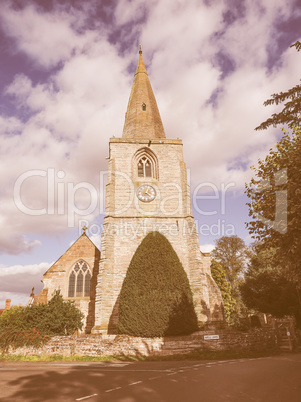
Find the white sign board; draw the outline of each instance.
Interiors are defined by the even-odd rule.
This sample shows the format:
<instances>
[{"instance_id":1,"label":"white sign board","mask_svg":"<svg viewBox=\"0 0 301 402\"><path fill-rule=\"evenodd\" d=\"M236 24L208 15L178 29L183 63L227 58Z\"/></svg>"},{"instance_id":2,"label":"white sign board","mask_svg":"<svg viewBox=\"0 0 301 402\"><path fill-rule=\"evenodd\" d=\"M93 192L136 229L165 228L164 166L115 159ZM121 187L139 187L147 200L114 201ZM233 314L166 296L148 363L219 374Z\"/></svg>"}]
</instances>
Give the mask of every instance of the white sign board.
<instances>
[{"instance_id":1,"label":"white sign board","mask_svg":"<svg viewBox=\"0 0 301 402\"><path fill-rule=\"evenodd\" d=\"M214 340L219 339L219 335L204 335L204 340Z\"/></svg>"}]
</instances>

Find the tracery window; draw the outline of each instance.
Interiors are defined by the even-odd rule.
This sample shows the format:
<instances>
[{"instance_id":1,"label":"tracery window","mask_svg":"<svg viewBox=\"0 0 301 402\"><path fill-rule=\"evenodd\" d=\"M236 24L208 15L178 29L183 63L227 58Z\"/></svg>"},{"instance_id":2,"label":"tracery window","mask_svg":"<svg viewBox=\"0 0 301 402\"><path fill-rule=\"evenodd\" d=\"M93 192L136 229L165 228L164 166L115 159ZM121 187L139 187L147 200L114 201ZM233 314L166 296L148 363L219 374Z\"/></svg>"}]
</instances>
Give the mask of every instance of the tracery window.
<instances>
[{"instance_id":1,"label":"tracery window","mask_svg":"<svg viewBox=\"0 0 301 402\"><path fill-rule=\"evenodd\" d=\"M149 148L141 148L136 154L134 159L135 161L137 176L140 178L154 178L158 179L158 164L156 156Z\"/></svg>"},{"instance_id":2,"label":"tracery window","mask_svg":"<svg viewBox=\"0 0 301 402\"><path fill-rule=\"evenodd\" d=\"M74 266L69 276L69 280L68 297L90 297L90 289L91 275L90 270L86 262L80 259Z\"/></svg>"},{"instance_id":3,"label":"tracery window","mask_svg":"<svg viewBox=\"0 0 301 402\"><path fill-rule=\"evenodd\" d=\"M138 162L138 177L152 177L152 164L150 160L150 159L145 156L143 156Z\"/></svg>"}]
</instances>

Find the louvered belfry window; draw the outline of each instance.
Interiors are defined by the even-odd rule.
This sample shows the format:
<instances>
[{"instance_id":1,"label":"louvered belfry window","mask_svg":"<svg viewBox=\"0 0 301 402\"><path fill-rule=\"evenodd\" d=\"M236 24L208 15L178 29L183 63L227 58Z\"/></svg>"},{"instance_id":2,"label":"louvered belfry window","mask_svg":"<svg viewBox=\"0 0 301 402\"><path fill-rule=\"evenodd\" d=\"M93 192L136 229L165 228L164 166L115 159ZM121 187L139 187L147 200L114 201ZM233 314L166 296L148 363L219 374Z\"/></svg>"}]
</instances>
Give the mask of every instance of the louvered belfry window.
<instances>
[{"instance_id":1,"label":"louvered belfry window","mask_svg":"<svg viewBox=\"0 0 301 402\"><path fill-rule=\"evenodd\" d=\"M152 163L150 159L145 156L143 156L138 162L138 177L151 177L153 176L153 172Z\"/></svg>"},{"instance_id":2,"label":"louvered belfry window","mask_svg":"<svg viewBox=\"0 0 301 402\"><path fill-rule=\"evenodd\" d=\"M156 155L152 149L150 149L151 144L151 140L149 140L149 147L144 147L140 149L134 154L133 159L133 166L135 170L135 176L138 178L146 178L158 180L159 178L159 174L158 159Z\"/></svg>"},{"instance_id":3,"label":"louvered belfry window","mask_svg":"<svg viewBox=\"0 0 301 402\"><path fill-rule=\"evenodd\" d=\"M90 291L91 273L89 268L86 262L80 259L74 266L69 276L69 280L68 297L90 297Z\"/></svg>"}]
</instances>

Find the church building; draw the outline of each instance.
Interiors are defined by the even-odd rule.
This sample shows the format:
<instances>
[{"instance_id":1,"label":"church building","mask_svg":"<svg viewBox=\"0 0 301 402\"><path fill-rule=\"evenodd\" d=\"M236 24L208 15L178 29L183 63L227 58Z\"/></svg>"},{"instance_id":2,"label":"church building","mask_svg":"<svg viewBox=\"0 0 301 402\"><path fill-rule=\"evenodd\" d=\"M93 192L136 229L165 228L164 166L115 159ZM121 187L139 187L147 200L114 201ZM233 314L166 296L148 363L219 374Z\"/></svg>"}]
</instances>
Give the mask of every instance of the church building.
<instances>
[{"instance_id":1,"label":"church building","mask_svg":"<svg viewBox=\"0 0 301 402\"><path fill-rule=\"evenodd\" d=\"M60 288L64 299L73 300L85 315L85 331L96 334L116 332L118 320L119 296L130 262L138 247L149 232L159 231L167 238L180 260L188 278L193 295L195 310L200 323L223 320L223 305L220 291L213 279L210 270L210 256L203 254L200 250L198 236L192 212L186 165L183 158L183 140L166 138L158 107L151 86L140 49L138 63L127 109L122 137L118 138L112 137L109 144L108 179L106 188L104 228L101 237L101 253L88 238L85 231L61 258L43 276L44 289L38 297L45 302L50 299L55 289Z\"/></svg>"}]
</instances>

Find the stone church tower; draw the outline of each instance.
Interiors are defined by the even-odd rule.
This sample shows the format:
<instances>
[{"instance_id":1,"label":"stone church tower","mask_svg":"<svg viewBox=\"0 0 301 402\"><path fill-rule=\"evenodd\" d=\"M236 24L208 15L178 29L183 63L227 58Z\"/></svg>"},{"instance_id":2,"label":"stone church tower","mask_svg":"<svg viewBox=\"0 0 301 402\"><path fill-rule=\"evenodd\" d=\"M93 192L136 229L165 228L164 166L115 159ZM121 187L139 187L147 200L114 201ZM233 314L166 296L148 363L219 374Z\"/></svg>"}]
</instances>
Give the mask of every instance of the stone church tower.
<instances>
[{"instance_id":1,"label":"stone church tower","mask_svg":"<svg viewBox=\"0 0 301 402\"><path fill-rule=\"evenodd\" d=\"M140 49L139 59L126 114L122 138L111 138L109 146L109 166L108 182L106 186L106 199L104 227L101 239L101 257L97 279L95 303L95 324L91 333L114 333L118 320L119 294L131 260L137 248L148 233L152 231L160 231L168 239L178 256L187 274L193 295L196 313L200 322L223 320L223 311L221 294L210 273L210 257L201 253L190 201L190 190L187 180L186 166L183 159L182 141L178 139L170 139L166 137L156 101L153 93Z\"/></svg>"}]
</instances>

